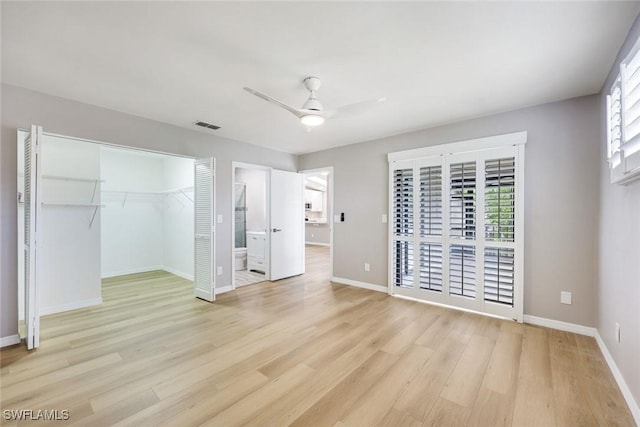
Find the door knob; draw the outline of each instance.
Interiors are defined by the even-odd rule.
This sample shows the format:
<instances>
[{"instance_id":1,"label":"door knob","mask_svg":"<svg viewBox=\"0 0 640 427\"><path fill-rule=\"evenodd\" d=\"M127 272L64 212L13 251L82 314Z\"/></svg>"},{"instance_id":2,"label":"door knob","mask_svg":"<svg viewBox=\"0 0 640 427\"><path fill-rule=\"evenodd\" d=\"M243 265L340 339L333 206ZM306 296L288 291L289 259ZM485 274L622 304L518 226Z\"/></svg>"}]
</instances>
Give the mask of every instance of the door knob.
<instances>
[{"instance_id":1,"label":"door knob","mask_svg":"<svg viewBox=\"0 0 640 427\"><path fill-rule=\"evenodd\" d=\"M274 228L272 230L273 234L274 233L282 231L282 229Z\"/></svg>"}]
</instances>

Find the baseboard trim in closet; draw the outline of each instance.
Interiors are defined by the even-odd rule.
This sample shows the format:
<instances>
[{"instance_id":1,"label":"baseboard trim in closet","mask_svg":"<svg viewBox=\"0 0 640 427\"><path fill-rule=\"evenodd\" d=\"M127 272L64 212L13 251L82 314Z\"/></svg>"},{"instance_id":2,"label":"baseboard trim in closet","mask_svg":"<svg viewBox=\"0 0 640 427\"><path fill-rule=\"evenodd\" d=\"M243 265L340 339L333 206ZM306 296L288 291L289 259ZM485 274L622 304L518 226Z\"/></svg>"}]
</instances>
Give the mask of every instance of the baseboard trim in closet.
<instances>
[{"instance_id":1,"label":"baseboard trim in closet","mask_svg":"<svg viewBox=\"0 0 640 427\"><path fill-rule=\"evenodd\" d=\"M190 281L194 281L194 276L172 268L170 267L164 266L160 268L158 269L160 269Z\"/></svg>"},{"instance_id":2,"label":"baseboard trim in closet","mask_svg":"<svg viewBox=\"0 0 640 427\"><path fill-rule=\"evenodd\" d=\"M59 305L55 306L45 307L40 308L40 315L43 316L49 315L77 309L85 308L93 306L102 304L102 297L94 299L81 301L72 303Z\"/></svg>"},{"instance_id":3,"label":"baseboard trim in closet","mask_svg":"<svg viewBox=\"0 0 640 427\"><path fill-rule=\"evenodd\" d=\"M103 279L132 274L145 273L153 271L161 270L165 270L165 267L161 265L152 266L119 271L115 272L103 273L101 277ZM174 274L176 273L171 272ZM188 279L191 280L193 279Z\"/></svg>"}]
</instances>

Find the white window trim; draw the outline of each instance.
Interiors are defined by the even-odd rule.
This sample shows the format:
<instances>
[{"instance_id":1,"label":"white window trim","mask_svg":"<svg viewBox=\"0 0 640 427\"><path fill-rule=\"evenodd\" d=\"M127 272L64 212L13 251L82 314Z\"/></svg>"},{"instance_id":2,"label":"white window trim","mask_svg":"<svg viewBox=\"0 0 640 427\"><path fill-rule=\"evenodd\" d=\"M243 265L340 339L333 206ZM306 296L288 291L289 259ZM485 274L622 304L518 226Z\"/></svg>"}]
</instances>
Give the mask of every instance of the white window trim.
<instances>
[{"instance_id":1,"label":"white window trim","mask_svg":"<svg viewBox=\"0 0 640 427\"><path fill-rule=\"evenodd\" d=\"M507 146L522 145L526 144L527 140L527 131L521 131L512 133L455 142L424 147L416 149L388 153L388 162L402 160L410 160L446 154L476 151Z\"/></svg>"},{"instance_id":2,"label":"white window trim","mask_svg":"<svg viewBox=\"0 0 640 427\"><path fill-rule=\"evenodd\" d=\"M504 147L515 147L516 159L516 190L519 194L516 199L515 234L515 244L514 261L518 267L514 270L514 281L519 284L518 292L514 292L514 298L512 310L506 310L502 313L498 306L488 301L484 303L495 307L486 309L471 308L470 310L489 315L510 318L522 324L524 316L524 209L524 175L525 157L524 148L527 141L527 131L513 133L474 139L396 152L388 153L389 170L388 185L389 192L388 215L388 295L404 297L396 292L393 276L393 246L395 239L393 225L393 171L403 165L409 165L429 158L434 161L437 156L443 165L443 183L448 175L445 158L450 154L459 154L498 149ZM462 309L469 309L468 307L448 304L448 297L444 297L433 301L419 300ZM449 222L443 222L443 254L449 247L449 232L444 225ZM448 269L444 267L446 262L443 258L443 282L448 279ZM443 221L447 213L447 203L443 197ZM414 232L418 218L414 216Z\"/></svg>"}]
</instances>

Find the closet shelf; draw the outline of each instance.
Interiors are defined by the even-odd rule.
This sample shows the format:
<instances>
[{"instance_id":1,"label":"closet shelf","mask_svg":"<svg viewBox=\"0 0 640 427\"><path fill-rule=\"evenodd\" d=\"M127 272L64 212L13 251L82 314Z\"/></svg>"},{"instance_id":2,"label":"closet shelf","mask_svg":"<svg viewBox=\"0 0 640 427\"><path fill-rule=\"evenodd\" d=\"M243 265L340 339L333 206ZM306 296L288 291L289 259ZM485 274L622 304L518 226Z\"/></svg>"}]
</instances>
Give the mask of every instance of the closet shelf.
<instances>
[{"instance_id":1,"label":"closet shelf","mask_svg":"<svg viewBox=\"0 0 640 427\"><path fill-rule=\"evenodd\" d=\"M103 208L107 206L103 204L87 203L56 203L42 202L41 204L44 206L66 207L98 207Z\"/></svg>"},{"instance_id":2,"label":"closet shelf","mask_svg":"<svg viewBox=\"0 0 640 427\"><path fill-rule=\"evenodd\" d=\"M101 179L81 178L65 176L51 175L42 175L42 179L56 180L67 181L79 182L98 183L103 183L107 181Z\"/></svg>"},{"instance_id":3,"label":"closet shelf","mask_svg":"<svg viewBox=\"0 0 640 427\"><path fill-rule=\"evenodd\" d=\"M194 192L194 186L188 186L190 187L185 187L160 191L141 191L119 190L102 190L102 193L111 194L123 194L124 198L122 204L123 208L125 206L127 199L129 195L138 196L161 196L176 195L181 194L190 201L193 202L193 198L186 193L190 192Z\"/></svg>"},{"instance_id":4,"label":"closet shelf","mask_svg":"<svg viewBox=\"0 0 640 427\"><path fill-rule=\"evenodd\" d=\"M97 214L98 209L107 207L103 204L87 203L52 203L42 202L41 204L42 206L63 207L88 207L94 209L92 217L89 226L90 230Z\"/></svg>"}]
</instances>

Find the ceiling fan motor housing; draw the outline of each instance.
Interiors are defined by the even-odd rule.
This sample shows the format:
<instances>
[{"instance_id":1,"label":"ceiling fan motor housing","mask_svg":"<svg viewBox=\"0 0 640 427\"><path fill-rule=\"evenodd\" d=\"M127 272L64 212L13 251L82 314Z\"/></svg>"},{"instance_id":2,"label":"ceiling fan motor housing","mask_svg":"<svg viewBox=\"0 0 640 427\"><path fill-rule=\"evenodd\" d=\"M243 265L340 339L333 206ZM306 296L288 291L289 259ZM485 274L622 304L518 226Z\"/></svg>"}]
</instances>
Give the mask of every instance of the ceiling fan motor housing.
<instances>
[{"instance_id":1,"label":"ceiling fan motor housing","mask_svg":"<svg viewBox=\"0 0 640 427\"><path fill-rule=\"evenodd\" d=\"M306 110L323 111L323 107L319 100L316 98L312 96L305 102L302 108Z\"/></svg>"}]
</instances>

